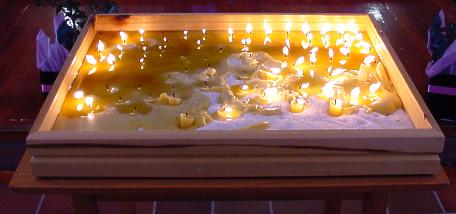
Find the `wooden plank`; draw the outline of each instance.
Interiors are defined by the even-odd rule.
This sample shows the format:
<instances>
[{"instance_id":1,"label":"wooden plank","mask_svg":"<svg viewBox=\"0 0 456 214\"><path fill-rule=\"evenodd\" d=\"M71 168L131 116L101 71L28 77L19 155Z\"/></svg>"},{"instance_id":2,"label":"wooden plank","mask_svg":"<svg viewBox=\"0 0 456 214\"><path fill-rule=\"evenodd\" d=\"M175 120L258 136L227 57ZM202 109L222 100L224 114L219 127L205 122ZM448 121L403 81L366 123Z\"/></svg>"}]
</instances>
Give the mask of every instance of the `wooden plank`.
<instances>
[{"instance_id":1,"label":"wooden plank","mask_svg":"<svg viewBox=\"0 0 456 214\"><path fill-rule=\"evenodd\" d=\"M121 146L137 146L141 147L180 146L234 145L241 145L248 146L252 145L275 146L319 147L332 148L357 149L391 151L414 152L418 153L422 152L439 153L443 148L443 138L441 133L432 129L389 129L375 130L371 129L369 130L273 130L263 131L259 130L239 131L227 131L223 130L215 131L171 131L153 130L140 132L134 131L95 131L85 132L82 136L79 131L36 132L29 135L28 140L28 146L63 145L87 145L98 146L102 145Z\"/></svg>"},{"instance_id":2,"label":"wooden plank","mask_svg":"<svg viewBox=\"0 0 456 214\"><path fill-rule=\"evenodd\" d=\"M10 185L13 190L21 192L29 192L97 194L126 194L131 197L133 191L137 195L153 195L155 199L169 199L171 195L175 200L190 198L195 200L214 199L235 199L239 200L254 199L297 199L311 196L326 195L330 193L335 194L343 192L345 194L375 191L409 191L434 190L448 186L449 180L441 166L435 175L396 176L342 177L325 178L321 177L299 178L269 178L247 179L238 178L226 179L73 179L56 178L52 179L41 179L33 176L30 165L30 155L27 151L14 175Z\"/></svg>"},{"instance_id":3,"label":"wooden plank","mask_svg":"<svg viewBox=\"0 0 456 214\"><path fill-rule=\"evenodd\" d=\"M294 177L325 176L394 175L429 174L434 174L441 164L437 155L428 155L374 154L344 155L336 154L332 155L293 156L289 155L249 155L213 156L209 155L193 156L154 156L150 155L142 156L73 156L69 157L63 156L33 156L31 161L33 175L40 177L85 177L94 178L105 177L128 178L199 178L214 177L218 178L241 177Z\"/></svg>"},{"instance_id":4,"label":"wooden plank","mask_svg":"<svg viewBox=\"0 0 456 214\"><path fill-rule=\"evenodd\" d=\"M200 30L204 28L208 30L226 30L230 27L237 32L238 30L245 31L246 23L251 23L254 31L256 30L263 31L264 20L268 22L273 30L284 30L284 24L289 21L293 21L292 31L301 31L301 23L308 22L314 30L320 30L326 24L348 23L353 22L357 24L360 29L364 29L366 24L362 18L366 16L361 14L316 14L306 15L294 13L281 14L267 13L246 14L226 13L218 13L214 14L208 13L201 14L187 13L168 13L146 14L132 14L97 15L95 19L95 27L96 31L136 31L141 28L148 30Z\"/></svg>"}]
</instances>

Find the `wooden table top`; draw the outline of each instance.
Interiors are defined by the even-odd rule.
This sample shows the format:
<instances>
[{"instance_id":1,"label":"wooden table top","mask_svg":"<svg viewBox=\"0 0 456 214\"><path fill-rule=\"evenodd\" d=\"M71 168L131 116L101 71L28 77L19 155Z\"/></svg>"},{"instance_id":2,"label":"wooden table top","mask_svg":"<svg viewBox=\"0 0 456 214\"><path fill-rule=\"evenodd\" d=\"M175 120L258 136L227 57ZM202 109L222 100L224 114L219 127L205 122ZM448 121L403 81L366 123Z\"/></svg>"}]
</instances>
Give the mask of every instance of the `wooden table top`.
<instances>
[{"instance_id":1,"label":"wooden table top","mask_svg":"<svg viewBox=\"0 0 456 214\"><path fill-rule=\"evenodd\" d=\"M326 177L290 178L257 178L209 179L116 179L103 179L41 178L33 177L31 170L30 161L31 155L26 151L10 183L10 187L19 192L71 193L76 194L92 194L109 195L132 194L128 197L137 197L143 195L152 195L156 199L162 200L166 199L179 200L191 199L196 200L239 200L292 199L315 198L330 193L358 194L369 192L435 190L446 186L450 183L447 176L442 167L435 175L407 176Z\"/></svg>"},{"instance_id":2,"label":"wooden table top","mask_svg":"<svg viewBox=\"0 0 456 214\"><path fill-rule=\"evenodd\" d=\"M218 1L200 0L183 1L177 0L156 1L136 0L117 0L121 12L146 12L150 13L159 12L252 12L301 13L363 13L372 15L390 41L404 66L422 95L424 94L427 86L428 79L424 72L430 56L426 49L427 35L427 29L432 19L441 8L445 8L450 20L456 20L456 7L451 0L432 0L422 1L410 0L396 1L390 0L370 2L362 0L345 1L341 0L330 0L325 1L317 0L283 0L278 3L274 0L264 0L260 2L251 0L222 0ZM35 39L39 29L43 29L53 37L52 22L54 8L50 6L38 6L31 1L10 1L0 0L0 27L1 31L0 38L0 140L24 140L42 104L43 100L40 91L39 76L35 64ZM456 136L456 130L450 127L443 131ZM85 6L88 1L82 1Z\"/></svg>"}]
</instances>

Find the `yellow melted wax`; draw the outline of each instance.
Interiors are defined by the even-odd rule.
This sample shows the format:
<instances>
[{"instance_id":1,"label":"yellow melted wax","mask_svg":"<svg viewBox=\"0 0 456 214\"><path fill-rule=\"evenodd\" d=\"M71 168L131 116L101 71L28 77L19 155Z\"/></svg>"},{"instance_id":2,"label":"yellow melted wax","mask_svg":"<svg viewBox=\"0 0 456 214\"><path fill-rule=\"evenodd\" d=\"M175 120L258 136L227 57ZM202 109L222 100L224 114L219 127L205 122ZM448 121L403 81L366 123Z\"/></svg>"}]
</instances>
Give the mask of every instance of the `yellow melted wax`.
<instances>
[{"instance_id":1,"label":"yellow melted wax","mask_svg":"<svg viewBox=\"0 0 456 214\"><path fill-rule=\"evenodd\" d=\"M378 100L388 99L386 106L372 106L373 101L369 97L369 86L381 79L373 75L374 79L367 82L357 81L356 72L367 55L356 46L357 41L353 42L349 57L342 55L335 43L339 35L336 31L327 32L331 39L329 47L334 50L333 61L329 59L328 50L324 46L319 32L314 32L311 46L304 50L300 43L307 39L302 32L291 32L288 36L290 43L289 55L285 56L284 51L286 32L273 32L270 36L272 42L264 45L265 33L261 31L254 31L251 35L252 44L244 46L240 41L250 37L245 31L235 31L232 44L228 42L228 35L226 31L207 31L204 41L202 31L190 31L186 40L182 31L173 31L159 32L149 31L144 34L144 43L140 43L140 34L136 32L126 32L128 37L124 46L118 32L101 32L97 34L87 54L95 57L98 61L96 65L91 65L85 59L62 107L54 128L58 130L73 129L163 129L180 129L178 119L180 114L185 113L195 116L196 122L191 128L198 128L210 122L208 120L201 122L201 115L214 103L210 103L210 99L193 89L216 92L222 95L217 101L221 104L231 103L237 117L247 112L263 112L263 115L269 115L268 111L261 108L261 100L256 99L240 102L235 100L253 92L261 94L264 89L272 86L278 87L287 93L279 99L287 100L291 96L321 96L322 87L330 81L344 79L337 85L343 87L346 101L345 114L354 113L349 105L351 89L360 87L359 105L380 113L389 114L402 107L395 91L388 91L381 87L375 92ZM251 52L254 57L261 53L266 53L275 60L287 62L288 66L279 73L280 78L274 81L257 80L265 77L264 73L270 71L226 71L226 59L234 54L240 54L242 47L248 47L247 58ZM161 93L182 99L182 104L175 106L160 105L157 100ZM244 92L241 85L225 87L226 73L232 73L249 87ZM89 106L84 103L84 97L78 99L73 96L76 91L83 91L85 96L92 96L95 101ZM102 115L107 112L123 115L109 119L105 118L97 124L98 118L90 117ZM311 65L309 52L313 47L318 47L316 64ZM331 76L328 69L331 65L333 69L339 68L348 69L342 75ZM107 56L112 53L116 58L114 65L109 65L106 61L100 62L100 58ZM203 74L208 67L216 68L217 72L215 77L208 77ZM185 84L180 81L176 81L178 74L184 74L184 79L189 78L193 84ZM95 126L83 127L84 123L77 120L94 120ZM105 44L105 49L100 53L96 50L99 39ZM294 62L303 55L305 59L303 64L294 66ZM221 117L215 112L212 116L216 119L225 120L224 116L225 112L221 112ZM364 33L364 40L370 44L369 37ZM304 83L310 83L308 88L300 88ZM372 70L374 74L377 63L372 63ZM303 71L303 76L297 76L298 69ZM115 47L119 45L123 46L123 52ZM368 54L377 56L374 49ZM343 65L339 64L342 59L348 62ZM311 76L310 70L314 70L314 77ZM122 126L114 125L122 122ZM144 57L144 63L139 61ZM275 110L271 115L276 114Z\"/></svg>"}]
</instances>

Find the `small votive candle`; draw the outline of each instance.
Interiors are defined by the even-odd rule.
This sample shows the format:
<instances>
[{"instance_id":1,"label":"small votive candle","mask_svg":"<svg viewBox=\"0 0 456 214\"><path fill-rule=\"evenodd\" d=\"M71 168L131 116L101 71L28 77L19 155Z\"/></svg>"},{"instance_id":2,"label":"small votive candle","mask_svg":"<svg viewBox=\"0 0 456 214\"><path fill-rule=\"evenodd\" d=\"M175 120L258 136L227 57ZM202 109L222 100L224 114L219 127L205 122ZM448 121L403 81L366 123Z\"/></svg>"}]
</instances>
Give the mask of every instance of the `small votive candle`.
<instances>
[{"instance_id":1,"label":"small votive candle","mask_svg":"<svg viewBox=\"0 0 456 214\"><path fill-rule=\"evenodd\" d=\"M336 99L330 99L329 104L329 114L332 116L337 117L341 115L342 115L343 107L343 103L342 99L338 98L334 98Z\"/></svg>"},{"instance_id":2,"label":"small votive candle","mask_svg":"<svg viewBox=\"0 0 456 214\"><path fill-rule=\"evenodd\" d=\"M232 108L233 107L227 106L225 106L223 107L217 111L217 115L219 119L226 120L232 120L234 118L233 114L234 112Z\"/></svg>"},{"instance_id":3,"label":"small votive candle","mask_svg":"<svg viewBox=\"0 0 456 214\"><path fill-rule=\"evenodd\" d=\"M194 125L195 120L190 114L186 113L181 113L179 119L179 124L180 128L185 129L189 128Z\"/></svg>"},{"instance_id":4,"label":"small votive candle","mask_svg":"<svg viewBox=\"0 0 456 214\"><path fill-rule=\"evenodd\" d=\"M305 107L306 102L305 101L303 98L296 98L292 100L290 104L290 111L294 113L299 113L303 111Z\"/></svg>"}]
</instances>

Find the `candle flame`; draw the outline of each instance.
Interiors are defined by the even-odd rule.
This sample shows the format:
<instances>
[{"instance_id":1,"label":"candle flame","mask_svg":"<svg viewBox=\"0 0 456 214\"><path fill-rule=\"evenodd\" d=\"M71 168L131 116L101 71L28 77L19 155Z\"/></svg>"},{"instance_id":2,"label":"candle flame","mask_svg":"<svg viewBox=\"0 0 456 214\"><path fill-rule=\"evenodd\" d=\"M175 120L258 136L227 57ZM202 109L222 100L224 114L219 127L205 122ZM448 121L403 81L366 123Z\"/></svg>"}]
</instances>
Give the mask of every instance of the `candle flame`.
<instances>
[{"instance_id":1,"label":"candle flame","mask_svg":"<svg viewBox=\"0 0 456 214\"><path fill-rule=\"evenodd\" d=\"M343 105L343 103L341 99L334 99L335 105L336 107L341 108Z\"/></svg>"},{"instance_id":2,"label":"candle flame","mask_svg":"<svg viewBox=\"0 0 456 214\"><path fill-rule=\"evenodd\" d=\"M92 69L88 71L88 75L91 75L95 73L97 69L94 67Z\"/></svg>"},{"instance_id":3,"label":"candle flame","mask_svg":"<svg viewBox=\"0 0 456 214\"><path fill-rule=\"evenodd\" d=\"M245 31L250 34L252 33L253 27L251 23L248 23L246 26Z\"/></svg>"},{"instance_id":4,"label":"candle flame","mask_svg":"<svg viewBox=\"0 0 456 214\"><path fill-rule=\"evenodd\" d=\"M98 52L100 52L104 50L105 48L105 47L104 43L100 40L99 39L97 46Z\"/></svg>"},{"instance_id":5,"label":"candle flame","mask_svg":"<svg viewBox=\"0 0 456 214\"><path fill-rule=\"evenodd\" d=\"M351 93L351 97L354 99L358 99L360 95L360 87L356 87L352 89L350 95Z\"/></svg>"},{"instance_id":6,"label":"candle flame","mask_svg":"<svg viewBox=\"0 0 456 214\"><path fill-rule=\"evenodd\" d=\"M96 65L97 61L92 55L86 55L86 60L89 64L94 65Z\"/></svg>"},{"instance_id":7,"label":"candle flame","mask_svg":"<svg viewBox=\"0 0 456 214\"><path fill-rule=\"evenodd\" d=\"M380 88L381 84L381 82L376 82L378 83L374 83L369 86L369 92L373 94Z\"/></svg>"},{"instance_id":8,"label":"candle flame","mask_svg":"<svg viewBox=\"0 0 456 214\"><path fill-rule=\"evenodd\" d=\"M247 85L242 85L241 88L241 90L248 90L249 88L249 86Z\"/></svg>"},{"instance_id":9,"label":"candle flame","mask_svg":"<svg viewBox=\"0 0 456 214\"><path fill-rule=\"evenodd\" d=\"M206 32L206 29L202 29L202 32L205 36Z\"/></svg>"},{"instance_id":10,"label":"candle flame","mask_svg":"<svg viewBox=\"0 0 456 214\"><path fill-rule=\"evenodd\" d=\"M271 73L276 74L282 73L281 72L281 68L272 68L270 69Z\"/></svg>"},{"instance_id":11,"label":"candle flame","mask_svg":"<svg viewBox=\"0 0 456 214\"><path fill-rule=\"evenodd\" d=\"M143 36L145 31L145 30L141 28L140 30L139 28L139 32L141 36Z\"/></svg>"},{"instance_id":12,"label":"candle flame","mask_svg":"<svg viewBox=\"0 0 456 214\"><path fill-rule=\"evenodd\" d=\"M307 23L303 23L301 27L302 31L304 34L308 34L310 31L310 27L308 23L306 22Z\"/></svg>"},{"instance_id":13,"label":"candle flame","mask_svg":"<svg viewBox=\"0 0 456 214\"><path fill-rule=\"evenodd\" d=\"M341 60L338 62L342 65L345 65L347 62L347 60Z\"/></svg>"},{"instance_id":14,"label":"candle flame","mask_svg":"<svg viewBox=\"0 0 456 214\"><path fill-rule=\"evenodd\" d=\"M303 64L305 59L304 60L304 56L302 56L298 58L295 63L295 66Z\"/></svg>"},{"instance_id":15,"label":"candle flame","mask_svg":"<svg viewBox=\"0 0 456 214\"><path fill-rule=\"evenodd\" d=\"M312 79L314 77L315 73L315 71L314 70L310 70L309 73Z\"/></svg>"},{"instance_id":16,"label":"candle flame","mask_svg":"<svg viewBox=\"0 0 456 214\"><path fill-rule=\"evenodd\" d=\"M365 58L363 63L367 65L372 63L375 59L375 56L374 55L370 55Z\"/></svg>"},{"instance_id":17,"label":"candle flame","mask_svg":"<svg viewBox=\"0 0 456 214\"><path fill-rule=\"evenodd\" d=\"M303 70L300 69L296 69L296 74L299 76L303 76Z\"/></svg>"},{"instance_id":18,"label":"candle flame","mask_svg":"<svg viewBox=\"0 0 456 214\"><path fill-rule=\"evenodd\" d=\"M125 45L125 43L127 39L127 34L125 32L121 31L119 32L121 33L119 33L122 41Z\"/></svg>"},{"instance_id":19,"label":"candle flame","mask_svg":"<svg viewBox=\"0 0 456 214\"><path fill-rule=\"evenodd\" d=\"M307 40L310 44L313 38L313 34L312 33L308 33L307 36Z\"/></svg>"},{"instance_id":20,"label":"candle flame","mask_svg":"<svg viewBox=\"0 0 456 214\"><path fill-rule=\"evenodd\" d=\"M120 45L115 46L118 47L116 48L122 52L123 51L123 47Z\"/></svg>"},{"instance_id":21,"label":"candle flame","mask_svg":"<svg viewBox=\"0 0 456 214\"><path fill-rule=\"evenodd\" d=\"M344 56L348 56L350 53L350 49L345 47L341 47L343 48L340 48L340 51Z\"/></svg>"},{"instance_id":22,"label":"candle flame","mask_svg":"<svg viewBox=\"0 0 456 214\"><path fill-rule=\"evenodd\" d=\"M310 45L310 43L306 41L303 40L301 43L301 44L303 48L303 49L307 49Z\"/></svg>"},{"instance_id":23,"label":"candle flame","mask_svg":"<svg viewBox=\"0 0 456 214\"><path fill-rule=\"evenodd\" d=\"M305 100L302 98L296 98L295 101L296 104L300 105L304 105L305 104Z\"/></svg>"},{"instance_id":24,"label":"candle flame","mask_svg":"<svg viewBox=\"0 0 456 214\"><path fill-rule=\"evenodd\" d=\"M222 109L227 113L232 113L233 110L232 107L228 106L226 106Z\"/></svg>"},{"instance_id":25,"label":"candle flame","mask_svg":"<svg viewBox=\"0 0 456 214\"><path fill-rule=\"evenodd\" d=\"M86 104L89 108L93 103L94 99L92 96L87 96L87 98L86 96L84 100Z\"/></svg>"},{"instance_id":26,"label":"candle flame","mask_svg":"<svg viewBox=\"0 0 456 214\"><path fill-rule=\"evenodd\" d=\"M306 83L302 83L300 87L300 89L304 89L309 88L310 84L309 82L304 82Z\"/></svg>"},{"instance_id":27,"label":"candle flame","mask_svg":"<svg viewBox=\"0 0 456 214\"><path fill-rule=\"evenodd\" d=\"M82 111L83 107L83 105L82 104L78 104L76 108L77 111Z\"/></svg>"},{"instance_id":28,"label":"candle flame","mask_svg":"<svg viewBox=\"0 0 456 214\"><path fill-rule=\"evenodd\" d=\"M328 34L326 33L328 32L330 28L330 24L329 23L325 23L322 27L320 33L322 35Z\"/></svg>"},{"instance_id":29,"label":"candle flame","mask_svg":"<svg viewBox=\"0 0 456 214\"><path fill-rule=\"evenodd\" d=\"M109 73L110 72L114 71L115 67L115 65L111 65L108 69Z\"/></svg>"},{"instance_id":30,"label":"candle flame","mask_svg":"<svg viewBox=\"0 0 456 214\"><path fill-rule=\"evenodd\" d=\"M336 28L337 28L337 32L341 35L343 35L345 31L345 25L343 24L338 24Z\"/></svg>"},{"instance_id":31,"label":"candle flame","mask_svg":"<svg viewBox=\"0 0 456 214\"><path fill-rule=\"evenodd\" d=\"M347 70L342 68L341 68L337 68L333 70L332 69L331 76L336 76L341 74L345 72Z\"/></svg>"},{"instance_id":32,"label":"candle flame","mask_svg":"<svg viewBox=\"0 0 456 214\"><path fill-rule=\"evenodd\" d=\"M231 28L227 28L229 29L227 30L229 35L233 35L234 33L233 29L230 27Z\"/></svg>"},{"instance_id":33,"label":"candle flame","mask_svg":"<svg viewBox=\"0 0 456 214\"><path fill-rule=\"evenodd\" d=\"M186 30L184 30L183 33L186 37L188 35L188 31Z\"/></svg>"},{"instance_id":34,"label":"candle flame","mask_svg":"<svg viewBox=\"0 0 456 214\"><path fill-rule=\"evenodd\" d=\"M75 99L82 99L80 98L84 97L84 92L80 90L79 90L75 92L73 96L74 96Z\"/></svg>"},{"instance_id":35,"label":"candle flame","mask_svg":"<svg viewBox=\"0 0 456 214\"><path fill-rule=\"evenodd\" d=\"M107 63L111 65L114 64L115 60L116 59L114 55L110 53L107 58L106 61Z\"/></svg>"},{"instance_id":36,"label":"candle flame","mask_svg":"<svg viewBox=\"0 0 456 214\"><path fill-rule=\"evenodd\" d=\"M290 19L286 24L285 26L285 30L288 34L289 33L291 32L292 24L292 23Z\"/></svg>"},{"instance_id":37,"label":"candle flame","mask_svg":"<svg viewBox=\"0 0 456 214\"><path fill-rule=\"evenodd\" d=\"M315 53L320 49L318 47L315 47L311 49L310 53L313 54L311 53Z\"/></svg>"},{"instance_id":38,"label":"candle flame","mask_svg":"<svg viewBox=\"0 0 456 214\"><path fill-rule=\"evenodd\" d=\"M277 88L273 87L271 88L269 88L265 89L263 93L265 94L263 95L270 98L276 95L278 91Z\"/></svg>"},{"instance_id":39,"label":"candle flame","mask_svg":"<svg viewBox=\"0 0 456 214\"><path fill-rule=\"evenodd\" d=\"M312 52L310 56L310 62L313 64L317 62L316 52Z\"/></svg>"},{"instance_id":40,"label":"candle flame","mask_svg":"<svg viewBox=\"0 0 456 214\"><path fill-rule=\"evenodd\" d=\"M264 22L264 29L266 34L268 35L272 33L272 29L269 24L265 21Z\"/></svg>"},{"instance_id":41,"label":"candle flame","mask_svg":"<svg viewBox=\"0 0 456 214\"><path fill-rule=\"evenodd\" d=\"M287 37L285 40L285 45L290 49L291 48L290 41Z\"/></svg>"},{"instance_id":42,"label":"candle flame","mask_svg":"<svg viewBox=\"0 0 456 214\"><path fill-rule=\"evenodd\" d=\"M334 52L332 48L329 48L328 52L330 60L332 61L334 56Z\"/></svg>"},{"instance_id":43,"label":"candle flame","mask_svg":"<svg viewBox=\"0 0 456 214\"><path fill-rule=\"evenodd\" d=\"M290 55L289 54L289 50L287 46L284 46L282 50L282 53L286 56Z\"/></svg>"}]
</instances>

